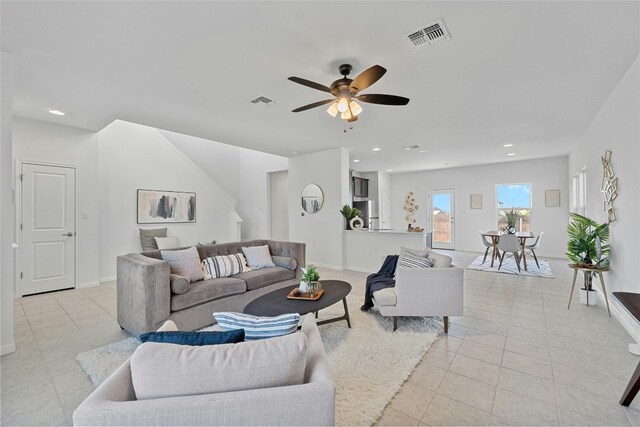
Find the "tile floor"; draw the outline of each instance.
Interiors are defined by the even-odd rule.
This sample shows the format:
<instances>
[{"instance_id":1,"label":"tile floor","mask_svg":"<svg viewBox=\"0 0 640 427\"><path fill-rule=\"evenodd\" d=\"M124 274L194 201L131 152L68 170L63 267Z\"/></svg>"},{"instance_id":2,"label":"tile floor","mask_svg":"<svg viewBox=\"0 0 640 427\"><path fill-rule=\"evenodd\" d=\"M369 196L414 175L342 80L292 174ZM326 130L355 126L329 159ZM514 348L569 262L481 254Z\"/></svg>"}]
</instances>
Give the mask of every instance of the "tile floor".
<instances>
[{"instance_id":1,"label":"tile floor","mask_svg":"<svg viewBox=\"0 0 640 427\"><path fill-rule=\"evenodd\" d=\"M380 418L379 425L640 425L640 399L629 409L622 408L617 401L640 358L627 352L627 345L631 339L614 317L609 319L603 306L589 307L580 305L577 294L571 310L566 309L570 279L564 260L550 260L556 279L539 279L465 270L465 316L451 319L450 333L436 341ZM75 360L75 354L127 337L116 322L116 295L114 283L105 283L98 287L58 292L22 298L14 303L17 352L1 357L1 425L70 425L72 411L94 388ZM364 286L364 275L332 270L333 278L347 275L354 285ZM466 266L477 254L452 252L457 265ZM361 283L353 283L354 278L360 278Z\"/></svg>"}]
</instances>

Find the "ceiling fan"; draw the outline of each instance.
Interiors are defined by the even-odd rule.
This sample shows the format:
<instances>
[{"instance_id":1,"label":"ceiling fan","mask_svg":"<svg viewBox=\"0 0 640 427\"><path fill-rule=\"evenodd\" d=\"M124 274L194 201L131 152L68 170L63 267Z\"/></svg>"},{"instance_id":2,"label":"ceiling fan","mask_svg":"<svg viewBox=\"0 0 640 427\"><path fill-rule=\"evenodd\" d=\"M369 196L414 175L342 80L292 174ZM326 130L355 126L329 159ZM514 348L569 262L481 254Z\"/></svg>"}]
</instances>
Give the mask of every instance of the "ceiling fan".
<instances>
[{"instance_id":1,"label":"ceiling fan","mask_svg":"<svg viewBox=\"0 0 640 427\"><path fill-rule=\"evenodd\" d=\"M295 113L307 110L331 103L327 112L334 117L341 112L341 118L349 122L353 122L358 119L358 115L362 112L362 108L356 101L375 104L390 105L396 105L400 106L409 104L409 98L399 96L382 94L359 94L359 92L368 88L380 79L387 71L384 67L378 65L374 65L361 73L354 79L347 78L353 68L350 64L342 64L339 68L339 73L344 77L331 83L330 87L325 86L318 83L297 77L289 77L288 79L296 83L325 92L331 93L335 98L325 100L306 105L293 110Z\"/></svg>"}]
</instances>

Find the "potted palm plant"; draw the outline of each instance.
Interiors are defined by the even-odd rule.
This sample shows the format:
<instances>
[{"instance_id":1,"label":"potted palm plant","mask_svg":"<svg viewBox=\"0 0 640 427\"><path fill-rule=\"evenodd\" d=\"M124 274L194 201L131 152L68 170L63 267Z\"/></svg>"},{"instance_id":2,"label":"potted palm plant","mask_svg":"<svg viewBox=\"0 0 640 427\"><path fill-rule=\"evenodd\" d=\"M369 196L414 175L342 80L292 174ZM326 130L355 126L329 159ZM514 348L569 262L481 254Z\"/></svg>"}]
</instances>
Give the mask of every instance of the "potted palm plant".
<instances>
[{"instance_id":1,"label":"potted palm plant","mask_svg":"<svg viewBox=\"0 0 640 427\"><path fill-rule=\"evenodd\" d=\"M601 224L587 217L574 213L570 213L571 221L567 227L567 231L569 239L567 243L567 250L566 255L571 262L580 266L590 268L605 268L609 266L609 261L608 254L611 247L606 243L609 238L609 223ZM593 273L588 271L584 271L584 287L580 291L581 302L586 304L586 295L589 291L589 301L597 302L596 293L592 286Z\"/></svg>"},{"instance_id":2,"label":"potted palm plant","mask_svg":"<svg viewBox=\"0 0 640 427\"><path fill-rule=\"evenodd\" d=\"M516 231L516 227L520 214L514 209L509 210L511 211L505 212L505 214L507 221L507 227L506 231L510 234L514 234Z\"/></svg>"}]
</instances>

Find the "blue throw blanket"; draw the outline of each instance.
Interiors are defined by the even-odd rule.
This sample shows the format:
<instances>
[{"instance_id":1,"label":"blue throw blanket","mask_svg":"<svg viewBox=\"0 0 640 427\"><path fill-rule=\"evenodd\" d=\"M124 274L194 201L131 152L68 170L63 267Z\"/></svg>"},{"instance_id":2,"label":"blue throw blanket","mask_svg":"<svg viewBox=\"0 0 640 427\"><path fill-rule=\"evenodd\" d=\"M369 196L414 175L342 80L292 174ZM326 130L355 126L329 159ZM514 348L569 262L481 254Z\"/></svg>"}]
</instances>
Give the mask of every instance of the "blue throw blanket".
<instances>
[{"instance_id":1,"label":"blue throw blanket","mask_svg":"<svg viewBox=\"0 0 640 427\"><path fill-rule=\"evenodd\" d=\"M397 255L388 255L379 271L376 273L372 274L367 277L366 285L365 300L361 308L362 311L367 311L374 306L373 301L373 293L379 290L395 286L395 271L399 256Z\"/></svg>"}]
</instances>

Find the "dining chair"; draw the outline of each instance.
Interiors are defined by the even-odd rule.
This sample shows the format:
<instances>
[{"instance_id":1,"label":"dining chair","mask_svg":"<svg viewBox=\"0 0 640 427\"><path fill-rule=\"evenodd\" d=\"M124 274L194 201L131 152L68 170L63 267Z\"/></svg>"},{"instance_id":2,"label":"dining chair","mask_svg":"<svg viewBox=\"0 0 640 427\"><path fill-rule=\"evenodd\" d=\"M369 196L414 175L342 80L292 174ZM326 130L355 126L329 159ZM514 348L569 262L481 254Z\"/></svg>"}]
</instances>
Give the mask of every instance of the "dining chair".
<instances>
[{"instance_id":1,"label":"dining chair","mask_svg":"<svg viewBox=\"0 0 640 427\"><path fill-rule=\"evenodd\" d=\"M486 249L484 255L482 263L483 265L486 260L489 250L493 248L493 246L492 242L487 239L487 238L481 230L477 230L481 236L482 241Z\"/></svg>"},{"instance_id":2,"label":"dining chair","mask_svg":"<svg viewBox=\"0 0 640 427\"><path fill-rule=\"evenodd\" d=\"M520 265L520 256L519 254L522 249L521 243L519 238L514 234L505 234L500 237L498 244L498 250L502 252L498 269L499 271L501 267L506 253L512 253L517 265L519 273L521 272Z\"/></svg>"},{"instance_id":3,"label":"dining chair","mask_svg":"<svg viewBox=\"0 0 640 427\"><path fill-rule=\"evenodd\" d=\"M525 246L525 250L530 250L534 257L534 259L538 268L540 268L535 251L539 248L540 242L545 232L541 232L536 238L534 242L531 244Z\"/></svg>"}]
</instances>

